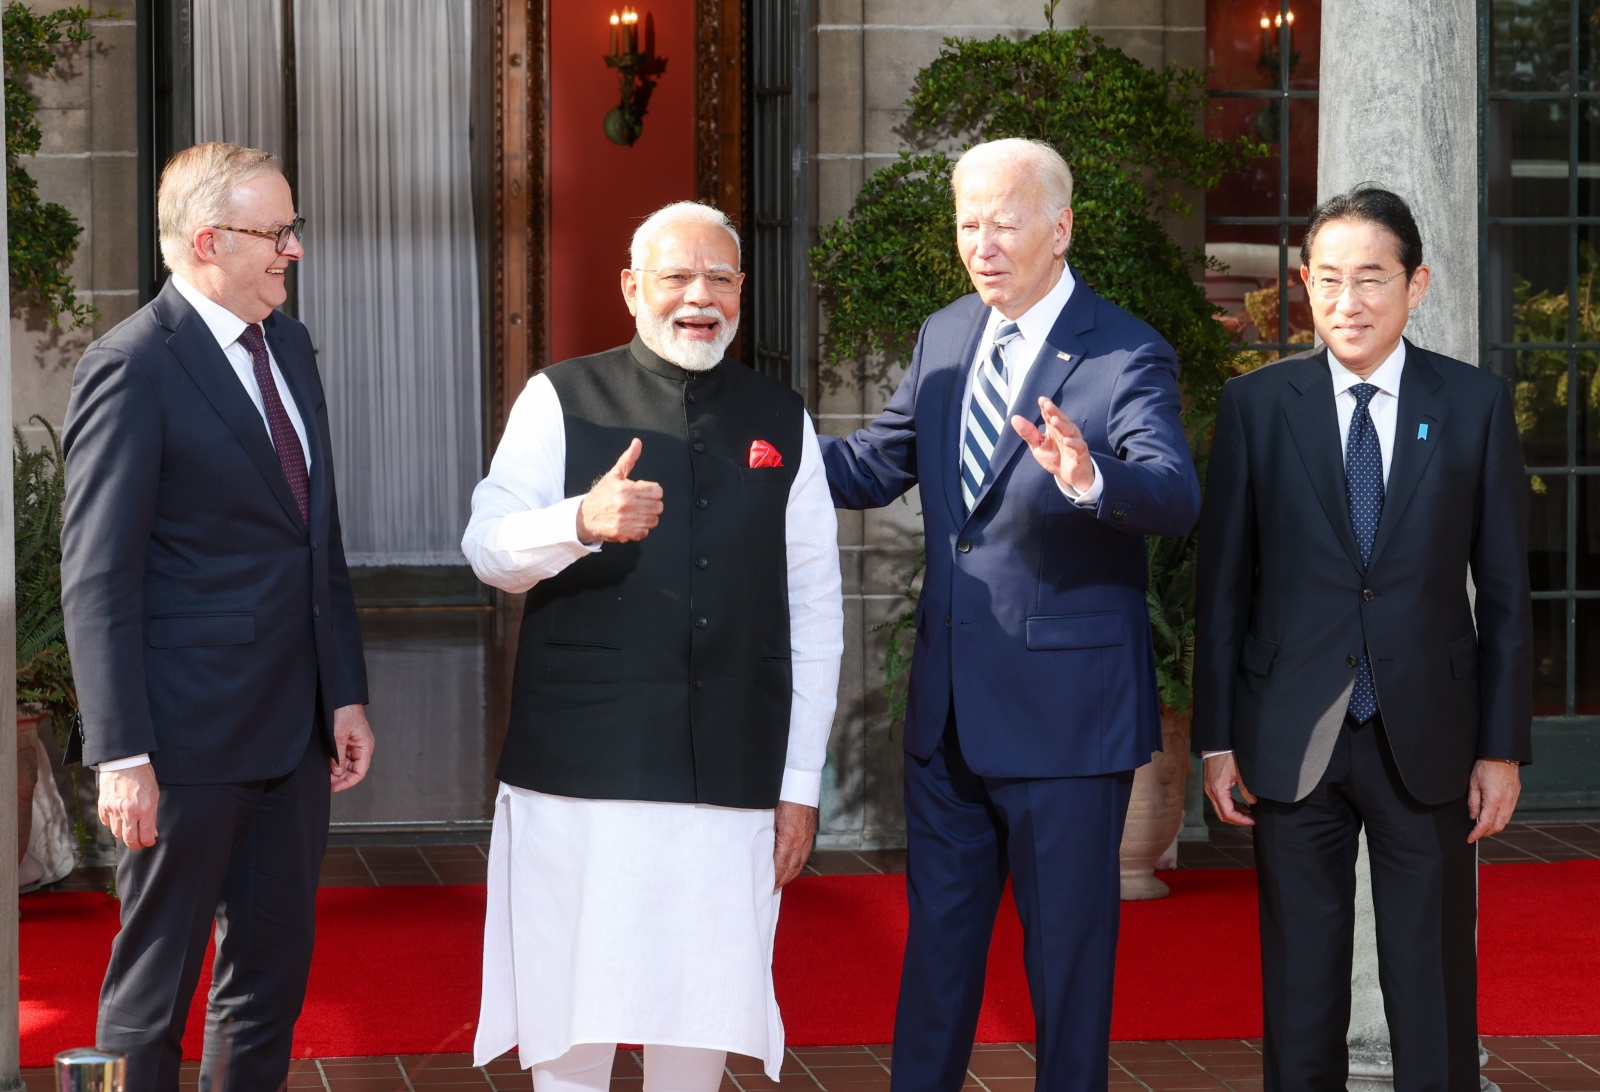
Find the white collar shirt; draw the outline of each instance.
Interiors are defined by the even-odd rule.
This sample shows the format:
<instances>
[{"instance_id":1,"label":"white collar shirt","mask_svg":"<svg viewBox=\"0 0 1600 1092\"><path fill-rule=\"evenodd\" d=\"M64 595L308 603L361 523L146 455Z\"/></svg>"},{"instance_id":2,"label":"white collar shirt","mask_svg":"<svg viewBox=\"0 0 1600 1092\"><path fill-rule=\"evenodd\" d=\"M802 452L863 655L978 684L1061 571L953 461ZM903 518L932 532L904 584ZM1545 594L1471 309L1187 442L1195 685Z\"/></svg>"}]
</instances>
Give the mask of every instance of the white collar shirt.
<instances>
[{"instance_id":1,"label":"white collar shirt","mask_svg":"<svg viewBox=\"0 0 1600 1092\"><path fill-rule=\"evenodd\" d=\"M1334 391L1342 461L1347 453L1350 427L1358 402L1352 388L1364 382L1377 387L1378 391L1369 404L1369 412L1380 444L1384 481L1387 486L1392 460L1397 426L1399 397L1406 355L1404 339L1371 375L1364 379L1347 369L1329 349L1328 360Z\"/></svg>"}]
</instances>

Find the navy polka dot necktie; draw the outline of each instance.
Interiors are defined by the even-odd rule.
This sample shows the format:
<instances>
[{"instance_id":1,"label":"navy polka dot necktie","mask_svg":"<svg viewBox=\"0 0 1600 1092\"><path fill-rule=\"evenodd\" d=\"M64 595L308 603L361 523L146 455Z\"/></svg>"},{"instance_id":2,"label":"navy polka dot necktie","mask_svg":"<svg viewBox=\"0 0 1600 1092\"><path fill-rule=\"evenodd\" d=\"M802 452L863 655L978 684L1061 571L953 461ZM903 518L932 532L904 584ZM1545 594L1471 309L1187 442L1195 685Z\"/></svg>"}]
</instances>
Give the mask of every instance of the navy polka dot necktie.
<instances>
[{"instance_id":1,"label":"navy polka dot necktie","mask_svg":"<svg viewBox=\"0 0 1600 1092\"><path fill-rule=\"evenodd\" d=\"M1369 411L1370 403L1380 390L1374 384L1362 383L1350 388L1358 403L1351 419L1345 459L1347 493L1351 516L1364 568L1369 563L1376 532L1384 501L1384 484L1381 446ZM1364 646L1348 712L1359 724L1369 721L1379 711L1369 656Z\"/></svg>"}]
</instances>

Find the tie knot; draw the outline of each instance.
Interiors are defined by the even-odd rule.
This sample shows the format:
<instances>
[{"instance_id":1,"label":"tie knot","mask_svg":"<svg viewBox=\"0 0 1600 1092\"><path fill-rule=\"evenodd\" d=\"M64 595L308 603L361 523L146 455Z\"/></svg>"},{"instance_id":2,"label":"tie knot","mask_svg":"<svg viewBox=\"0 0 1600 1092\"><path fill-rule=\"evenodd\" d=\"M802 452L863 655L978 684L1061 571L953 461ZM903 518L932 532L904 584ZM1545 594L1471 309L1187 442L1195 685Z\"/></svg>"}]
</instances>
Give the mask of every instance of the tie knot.
<instances>
[{"instance_id":1,"label":"tie knot","mask_svg":"<svg viewBox=\"0 0 1600 1092\"><path fill-rule=\"evenodd\" d=\"M265 349L264 335L260 324L253 323L247 325L239 336L238 340L247 350L253 354L260 352Z\"/></svg>"},{"instance_id":2,"label":"tie knot","mask_svg":"<svg viewBox=\"0 0 1600 1092\"><path fill-rule=\"evenodd\" d=\"M1018 336L1020 332L1018 325L1014 322L1004 322L997 330L994 341L996 346L1003 347Z\"/></svg>"},{"instance_id":3,"label":"tie knot","mask_svg":"<svg viewBox=\"0 0 1600 1092\"><path fill-rule=\"evenodd\" d=\"M1371 402L1380 389L1375 385L1368 383L1361 383L1350 388L1357 400L1359 409L1367 410Z\"/></svg>"}]
</instances>

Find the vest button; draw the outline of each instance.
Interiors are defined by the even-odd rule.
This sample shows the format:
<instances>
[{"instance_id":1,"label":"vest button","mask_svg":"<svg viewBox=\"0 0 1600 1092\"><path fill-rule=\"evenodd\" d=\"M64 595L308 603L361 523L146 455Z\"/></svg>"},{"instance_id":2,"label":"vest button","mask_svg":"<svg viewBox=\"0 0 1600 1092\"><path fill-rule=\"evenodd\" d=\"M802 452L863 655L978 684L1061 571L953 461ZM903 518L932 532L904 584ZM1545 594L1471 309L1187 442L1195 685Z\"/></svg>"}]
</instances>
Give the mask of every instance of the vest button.
<instances>
[{"instance_id":1,"label":"vest button","mask_svg":"<svg viewBox=\"0 0 1600 1092\"><path fill-rule=\"evenodd\" d=\"M695 566L701 570L708 568L709 563L707 558L703 557L699 557L695 559Z\"/></svg>"},{"instance_id":2,"label":"vest button","mask_svg":"<svg viewBox=\"0 0 1600 1092\"><path fill-rule=\"evenodd\" d=\"M698 498L695 502L697 508L702 510L707 508L710 502L705 498Z\"/></svg>"},{"instance_id":3,"label":"vest button","mask_svg":"<svg viewBox=\"0 0 1600 1092\"><path fill-rule=\"evenodd\" d=\"M957 551L964 554L970 552L972 548L971 542L967 540L960 540L957 544Z\"/></svg>"},{"instance_id":4,"label":"vest button","mask_svg":"<svg viewBox=\"0 0 1600 1092\"><path fill-rule=\"evenodd\" d=\"M695 627L702 630L708 628L708 620L704 617L698 617L694 623Z\"/></svg>"},{"instance_id":5,"label":"vest button","mask_svg":"<svg viewBox=\"0 0 1600 1092\"><path fill-rule=\"evenodd\" d=\"M1354 668L1358 666L1360 661L1355 655L1350 655L1346 657L1346 662L1349 667Z\"/></svg>"},{"instance_id":6,"label":"vest button","mask_svg":"<svg viewBox=\"0 0 1600 1092\"><path fill-rule=\"evenodd\" d=\"M952 616L944 616L944 624L947 629L952 628Z\"/></svg>"},{"instance_id":7,"label":"vest button","mask_svg":"<svg viewBox=\"0 0 1600 1092\"><path fill-rule=\"evenodd\" d=\"M693 444L693 450L697 453L703 453L706 449L706 445L702 442L697 442Z\"/></svg>"},{"instance_id":8,"label":"vest button","mask_svg":"<svg viewBox=\"0 0 1600 1092\"><path fill-rule=\"evenodd\" d=\"M1374 600L1376 596L1374 592L1370 589L1363 589L1362 593L1362 600L1369 602Z\"/></svg>"},{"instance_id":9,"label":"vest button","mask_svg":"<svg viewBox=\"0 0 1600 1092\"><path fill-rule=\"evenodd\" d=\"M693 683L693 688L698 690L703 688L704 684L702 680L696 679Z\"/></svg>"},{"instance_id":10,"label":"vest button","mask_svg":"<svg viewBox=\"0 0 1600 1092\"><path fill-rule=\"evenodd\" d=\"M686 396L687 401L690 403L696 403L696 396L692 393L688 393Z\"/></svg>"}]
</instances>

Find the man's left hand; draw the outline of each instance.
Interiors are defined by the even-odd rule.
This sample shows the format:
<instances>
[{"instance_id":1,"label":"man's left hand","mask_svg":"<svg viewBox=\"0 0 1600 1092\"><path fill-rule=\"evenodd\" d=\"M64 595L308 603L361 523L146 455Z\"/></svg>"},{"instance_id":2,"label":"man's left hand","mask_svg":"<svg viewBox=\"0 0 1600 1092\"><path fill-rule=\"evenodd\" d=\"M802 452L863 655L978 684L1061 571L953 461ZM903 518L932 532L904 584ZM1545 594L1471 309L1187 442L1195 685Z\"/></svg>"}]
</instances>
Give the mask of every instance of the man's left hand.
<instances>
[{"instance_id":1,"label":"man's left hand","mask_svg":"<svg viewBox=\"0 0 1600 1092\"><path fill-rule=\"evenodd\" d=\"M780 800L776 807L774 860L775 889L780 889L799 875L809 858L818 824L817 808Z\"/></svg>"},{"instance_id":2,"label":"man's left hand","mask_svg":"<svg viewBox=\"0 0 1600 1092\"><path fill-rule=\"evenodd\" d=\"M1049 398L1040 397L1038 401L1045 426L1043 433L1022 415L1013 415L1011 422L1013 428L1028 446L1040 466L1078 494L1086 493L1095 483L1096 469L1080 429Z\"/></svg>"},{"instance_id":3,"label":"man's left hand","mask_svg":"<svg viewBox=\"0 0 1600 1092\"><path fill-rule=\"evenodd\" d=\"M1471 773L1468 800L1469 814L1477 821L1467 840L1472 843L1502 831L1511 820L1520 792L1520 766L1507 761L1495 759L1478 759Z\"/></svg>"},{"instance_id":4,"label":"man's left hand","mask_svg":"<svg viewBox=\"0 0 1600 1092\"><path fill-rule=\"evenodd\" d=\"M374 737L366 716L364 705L354 704L336 709L334 713L335 754L330 760L332 792L338 792L352 787L364 779L369 768L375 745Z\"/></svg>"}]
</instances>

